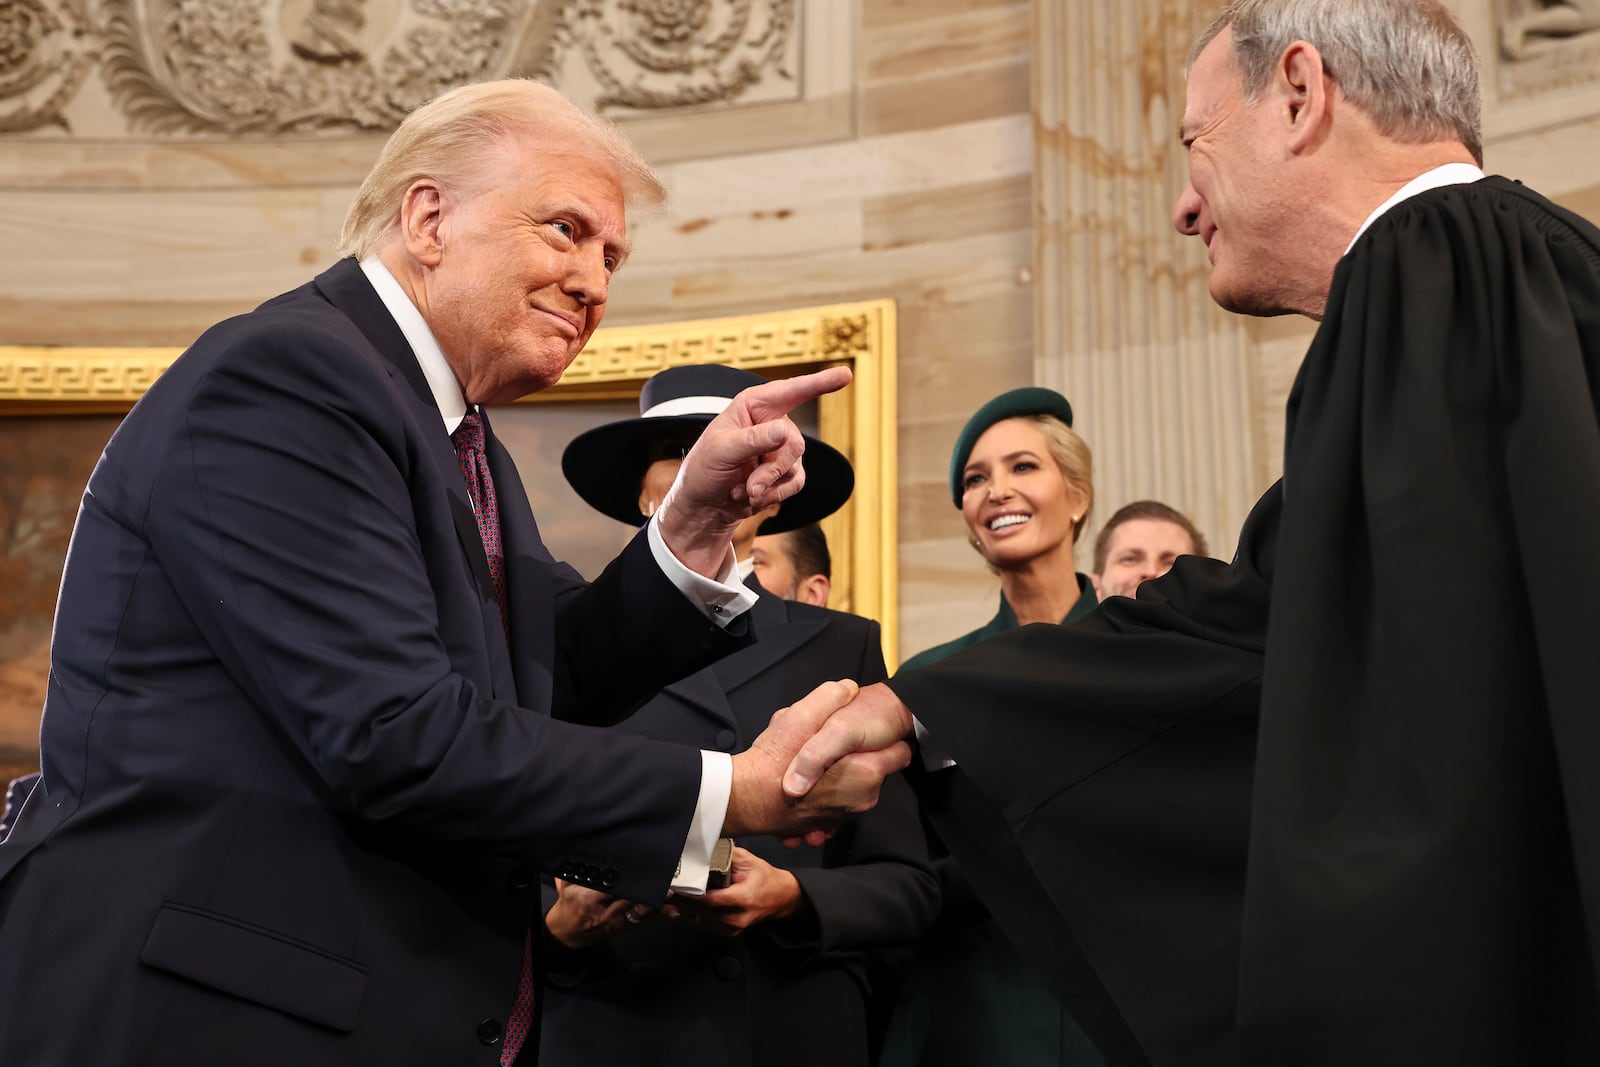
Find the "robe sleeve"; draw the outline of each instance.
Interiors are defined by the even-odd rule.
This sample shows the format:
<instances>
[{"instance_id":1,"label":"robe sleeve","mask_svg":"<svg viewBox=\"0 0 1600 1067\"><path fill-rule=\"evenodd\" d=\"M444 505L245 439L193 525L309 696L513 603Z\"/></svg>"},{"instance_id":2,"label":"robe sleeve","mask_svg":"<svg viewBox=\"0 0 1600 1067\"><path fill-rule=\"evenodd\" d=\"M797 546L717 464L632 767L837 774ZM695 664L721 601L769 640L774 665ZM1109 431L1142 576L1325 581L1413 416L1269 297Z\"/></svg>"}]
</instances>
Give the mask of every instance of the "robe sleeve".
<instances>
[{"instance_id":1,"label":"robe sleeve","mask_svg":"<svg viewBox=\"0 0 1600 1067\"><path fill-rule=\"evenodd\" d=\"M1279 498L1274 488L1253 511L1234 564L1186 557L1165 577L1143 585L1138 599L1112 598L1087 617L1065 626L1034 625L1008 632L925 668L899 674L889 684L960 767L924 775L919 789L936 827L998 922L1112 1064L1162 1063L1225 1064L1234 1061L1233 1013L1257 710Z\"/></svg>"},{"instance_id":2,"label":"robe sleeve","mask_svg":"<svg viewBox=\"0 0 1600 1067\"><path fill-rule=\"evenodd\" d=\"M1600 1059L1600 1003L1595 980L1600 940L1600 717L1596 717L1594 607L1600 584L1600 231L1513 182L1495 178L1415 195L1378 219L1336 270L1325 316L1290 398L1277 573L1272 601L1241 966L1241 1053L1255 1062L1593 1063Z\"/></svg>"}]
</instances>

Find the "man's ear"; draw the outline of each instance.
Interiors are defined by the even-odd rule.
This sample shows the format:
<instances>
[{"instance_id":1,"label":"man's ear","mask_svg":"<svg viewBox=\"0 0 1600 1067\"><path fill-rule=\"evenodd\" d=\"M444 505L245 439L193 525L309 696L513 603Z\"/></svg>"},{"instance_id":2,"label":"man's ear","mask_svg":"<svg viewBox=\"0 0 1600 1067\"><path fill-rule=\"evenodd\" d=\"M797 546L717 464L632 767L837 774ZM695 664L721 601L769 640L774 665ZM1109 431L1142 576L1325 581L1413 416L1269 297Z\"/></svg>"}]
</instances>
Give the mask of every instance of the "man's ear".
<instances>
[{"instance_id":1,"label":"man's ear","mask_svg":"<svg viewBox=\"0 0 1600 1067\"><path fill-rule=\"evenodd\" d=\"M429 178L422 178L413 182L402 195L400 211L400 231L403 243L409 254L423 266L435 267L442 255L442 227L445 204L443 193L436 181Z\"/></svg>"},{"instance_id":2,"label":"man's ear","mask_svg":"<svg viewBox=\"0 0 1600 1067\"><path fill-rule=\"evenodd\" d=\"M1106 595L1102 586L1102 575L1098 572L1089 574L1092 586L1095 592L1097 601L1103 601Z\"/></svg>"},{"instance_id":3,"label":"man's ear","mask_svg":"<svg viewBox=\"0 0 1600 1067\"><path fill-rule=\"evenodd\" d=\"M1280 116L1289 134L1288 147L1292 153L1299 154L1323 136L1333 87L1318 50L1306 41L1295 41L1282 53L1275 69L1273 87L1277 95Z\"/></svg>"},{"instance_id":4,"label":"man's ear","mask_svg":"<svg viewBox=\"0 0 1600 1067\"><path fill-rule=\"evenodd\" d=\"M813 574L798 583L794 600L820 607L826 607L831 590L831 582L828 576L820 574Z\"/></svg>"}]
</instances>

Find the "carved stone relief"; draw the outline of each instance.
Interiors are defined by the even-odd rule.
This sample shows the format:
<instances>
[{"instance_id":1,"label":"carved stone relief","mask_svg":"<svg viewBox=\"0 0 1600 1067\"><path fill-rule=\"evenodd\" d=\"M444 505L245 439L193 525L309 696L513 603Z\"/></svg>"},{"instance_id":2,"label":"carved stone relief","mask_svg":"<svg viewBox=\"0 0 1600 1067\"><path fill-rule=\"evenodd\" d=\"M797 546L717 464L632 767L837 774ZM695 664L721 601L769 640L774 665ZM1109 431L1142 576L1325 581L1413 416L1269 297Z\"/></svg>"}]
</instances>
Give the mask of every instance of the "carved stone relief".
<instances>
[{"instance_id":1,"label":"carved stone relief","mask_svg":"<svg viewBox=\"0 0 1600 1067\"><path fill-rule=\"evenodd\" d=\"M0 132L74 131L71 105L96 67L126 134L226 136L389 129L418 104L459 83L517 74L540 77L595 108L642 110L796 99L798 90L797 0L0 0Z\"/></svg>"},{"instance_id":2,"label":"carved stone relief","mask_svg":"<svg viewBox=\"0 0 1600 1067\"><path fill-rule=\"evenodd\" d=\"M79 89L95 62L83 3L70 0L0 0L0 134L64 124L62 113L65 104Z\"/></svg>"},{"instance_id":3,"label":"carved stone relief","mask_svg":"<svg viewBox=\"0 0 1600 1067\"><path fill-rule=\"evenodd\" d=\"M792 0L578 0L569 26L599 89L595 103L602 108L618 106L645 110L698 105L739 98L764 79L774 76L794 84L794 73L784 64L796 15Z\"/></svg>"},{"instance_id":4,"label":"carved stone relief","mask_svg":"<svg viewBox=\"0 0 1600 1067\"><path fill-rule=\"evenodd\" d=\"M1564 39L1600 30L1600 0L1511 0L1513 11L1501 21L1502 52L1508 59L1519 60L1526 58L1553 40Z\"/></svg>"},{"instance_id":5,"label":"carved stone relief","mask_svg":"<svg viewBox=\"0 0 1600 1067\"><path fill-rule=\"evenodd\" d=\"M1524 95L1568 85L1600 80L1600 0L1498 0L1497 6L1502 89L1509 95Z\"/></svg>"}]
</instances>

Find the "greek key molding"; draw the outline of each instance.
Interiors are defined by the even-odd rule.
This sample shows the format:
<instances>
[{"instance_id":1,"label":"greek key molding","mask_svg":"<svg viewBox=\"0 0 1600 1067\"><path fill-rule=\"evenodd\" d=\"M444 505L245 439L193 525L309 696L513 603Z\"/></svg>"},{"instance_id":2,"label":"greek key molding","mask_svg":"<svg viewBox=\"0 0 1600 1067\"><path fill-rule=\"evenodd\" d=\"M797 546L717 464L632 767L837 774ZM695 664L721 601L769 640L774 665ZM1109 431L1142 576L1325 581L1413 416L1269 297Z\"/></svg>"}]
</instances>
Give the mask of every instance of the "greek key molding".
<instances>
[{"instance_id":1,"label":"greek key molding","mask_svg":"<svg viewBox=\"0 0 1600 1067\"><path fill-rule=\"evenodd\" d=\"M554 387L523 399L537 403L635 397L644 380L667 367L720 362L775 377L841 364L852 367L852 386L818 401L819 434L853 461L857 487L848 505L822 522L834 554L835 607L880 619L887 660L897 662L897 368L895 307L892 300L878 300L673 323L601 328ZM0 417L124 413L183 352L178 348L0 347Z\"/></svg>"},{"instance_id":2,"label":"greek key molding","mask_svg":"<svg viewBox=\"0 0 1600 1067\"><path fill-rule=\"evenodd\" d=\"M109 412L125 411L182 352L177 348L108 348L0 347L0 414L35 414Z\"/></svg>"},{"instance_id":3,"label":"greek key molding","mask_svg":"<svg viewBox=\"0 0 1600 1067\"><path fill-rule=\"evenodd\" d=\"M841 363L856 365L893 360L893 301L880 300L711 319L599 329L555 387L525 398L523 402L636 395L641 381L670 366L721 363L765 373L813 369L814 364ZM132 347L0 346L0 415L82 413L89 404L99 411L125 411L183 351L175 347Z\"/></svg>"}]
</instances>

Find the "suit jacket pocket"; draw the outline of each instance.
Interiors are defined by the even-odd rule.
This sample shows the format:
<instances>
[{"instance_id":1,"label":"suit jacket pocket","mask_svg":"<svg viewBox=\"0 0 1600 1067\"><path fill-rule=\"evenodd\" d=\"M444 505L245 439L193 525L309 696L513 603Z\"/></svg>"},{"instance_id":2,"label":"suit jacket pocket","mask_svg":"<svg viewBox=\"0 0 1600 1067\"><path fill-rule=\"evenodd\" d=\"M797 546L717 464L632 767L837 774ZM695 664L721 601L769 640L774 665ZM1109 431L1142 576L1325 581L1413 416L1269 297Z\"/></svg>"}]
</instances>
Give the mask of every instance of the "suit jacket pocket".
<instances>
[{"instance_id":1,"label":"suit jacket pocket","mask_svg":"<svg viewBox=\"0 0 1600 1067\"><path fill-rule=\"evenodd\" d=\"M206 986L336 1030L348 1032L356 1025L368 978L366 967L286 936L218 914L170 902L161 906L140 957L144 964Z\"/></svg>"}]
</instances>

